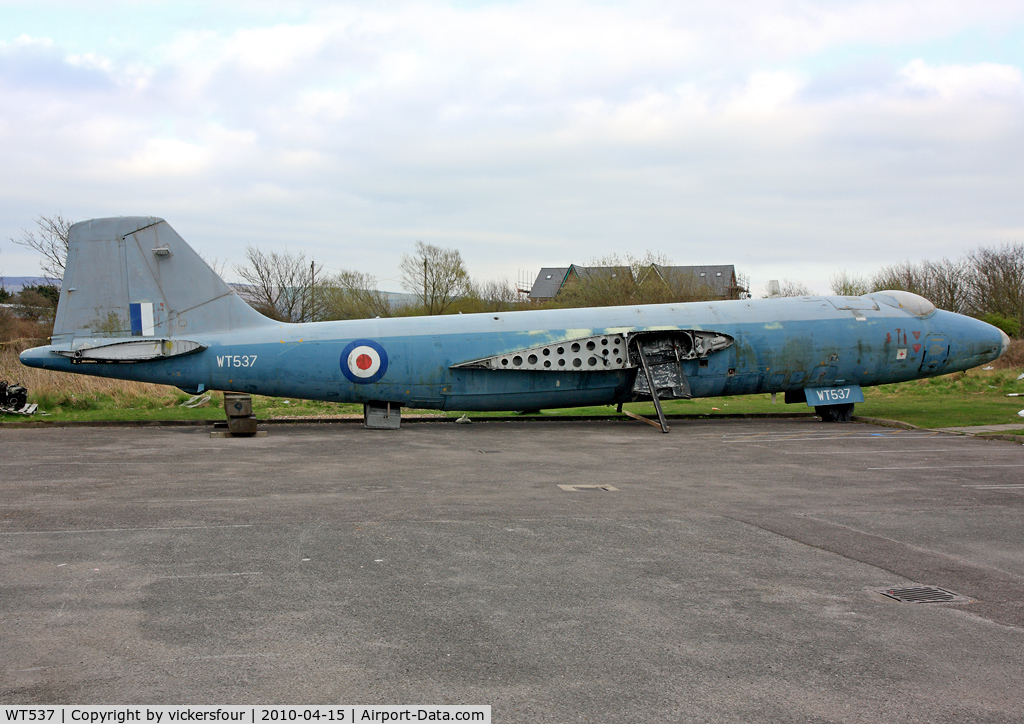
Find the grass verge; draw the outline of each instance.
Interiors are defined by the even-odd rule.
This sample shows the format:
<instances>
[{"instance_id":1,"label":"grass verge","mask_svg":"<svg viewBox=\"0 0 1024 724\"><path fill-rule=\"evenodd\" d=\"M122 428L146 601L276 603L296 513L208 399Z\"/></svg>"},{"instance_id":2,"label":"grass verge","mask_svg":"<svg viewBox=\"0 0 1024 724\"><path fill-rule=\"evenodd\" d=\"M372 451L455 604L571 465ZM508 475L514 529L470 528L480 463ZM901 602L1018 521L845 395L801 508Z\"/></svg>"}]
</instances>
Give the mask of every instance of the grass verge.
<instances>
[{"instance_id":1,"label":"grass verge","mask_svg":"<svg viewBox=\"0 0 1024 724\"><path fill-rule=\"evenodd\" d=\"M30 418L0 414L0 423L24 422L28 419L54 422L95 421L158 421L223 420L222 395L214 391L201 407L191 408L183 406L192 396L172 387L56 373L21 366L17 353L31 345L31 339L0 345L0 378L27 386L30 401L38 404L41 413ZM1024 393L1024 380L1018 380L1019 368L977 369L935 378L864 389L865 402L857 405L856 415L897 420L921 427L944 427L1018 423L1021 419L1016 413L1024 407L1024 397L1007 397L1011 393ZM666 415L717 415L814 412L806 405L789 405L772 403L770 394L664 402ZM261 419L298 418L320 419L362 415L362 405L253 396L254 413ZM602 406L541 411L536 417L614 416L615 407ZM644 415L654 416L652 403L626 404L625 409ZM461 412L405 410L402 414L459 417ZM512 411L495 413L469 413L473 419L516 414Z\"/></svg>"}]
</instances>

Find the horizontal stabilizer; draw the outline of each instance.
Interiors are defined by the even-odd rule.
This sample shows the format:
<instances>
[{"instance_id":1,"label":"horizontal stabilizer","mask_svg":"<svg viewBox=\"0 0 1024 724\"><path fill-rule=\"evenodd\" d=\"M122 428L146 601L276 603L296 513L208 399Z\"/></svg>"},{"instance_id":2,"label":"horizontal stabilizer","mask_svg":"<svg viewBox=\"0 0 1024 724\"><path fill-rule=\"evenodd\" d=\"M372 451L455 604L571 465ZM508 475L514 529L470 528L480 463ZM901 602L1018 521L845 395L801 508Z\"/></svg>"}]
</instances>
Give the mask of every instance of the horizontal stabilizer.
<instances>
[{"instance_id":1,"label":"horizontal stabilizer","mask_svg":"<svg viewBox=\"0 0 1024 724\"><path fill-rule=\"evenodd\" d=\"M137 363L192 354L207 349L206 345L193 341L180 339L146 338L117 339L100 338L85 340L75 340L70 349L65 350L57 349L54 353L71 358L74 363Z\"/></svg>"}]
</instances>

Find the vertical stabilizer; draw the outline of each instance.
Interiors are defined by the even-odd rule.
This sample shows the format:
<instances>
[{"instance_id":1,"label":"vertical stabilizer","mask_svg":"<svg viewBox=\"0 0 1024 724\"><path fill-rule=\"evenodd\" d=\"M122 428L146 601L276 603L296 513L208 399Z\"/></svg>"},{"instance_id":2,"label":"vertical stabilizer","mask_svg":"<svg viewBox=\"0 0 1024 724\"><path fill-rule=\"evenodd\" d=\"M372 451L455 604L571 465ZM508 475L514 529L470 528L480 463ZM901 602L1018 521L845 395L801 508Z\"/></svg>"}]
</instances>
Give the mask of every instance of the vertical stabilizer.
<instances>
[{"instance_id":1,"label":"vertical stabilizer","mask_svg":"<svg viewBox=\"0 0 1024 724\"><path fill-rule=\"evenodd\" d=\"M153 217L118 217L89 220L75 224L70 228L68 255L53 334L53 344L69 343L75 338L171 338L261 326L272 322L247 305L164 220Z\"/></svg>"}]
</instances>

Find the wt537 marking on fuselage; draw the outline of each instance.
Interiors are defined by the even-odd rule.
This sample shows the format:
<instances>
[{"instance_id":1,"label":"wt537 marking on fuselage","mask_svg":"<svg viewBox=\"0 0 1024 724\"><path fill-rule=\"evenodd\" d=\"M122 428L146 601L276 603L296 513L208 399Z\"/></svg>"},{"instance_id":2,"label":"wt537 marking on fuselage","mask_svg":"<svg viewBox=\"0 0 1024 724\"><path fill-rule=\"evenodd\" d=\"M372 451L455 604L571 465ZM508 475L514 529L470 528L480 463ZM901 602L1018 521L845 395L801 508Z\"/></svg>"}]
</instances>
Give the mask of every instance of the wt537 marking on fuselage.
<instances>
[{"instance_id":1,"label":"wt537 marking on fuselage","mask_svg":"<svg viewBox=\"0 0 1024 724\"><path fill-rule=\"evenodd\" d=\"M812 297L708 302L287 324L263 317L240 299L164 220L151 217L120 217L84 221L71 227L67 263L51 344L23 352L22 363L53 370L174 385L192 393L217 390L385 406L471 411L536 409L771 392L814 406L824 419L847 420L863 386L891 383L967 369L1000 357L1010 342L1000 330L979 320L940 310L919 296L897 290L856 297Z\"/></svg>"},{"instance_id":2,"label":"wt537 marking on fuselage","mask_svg":"<svg viewBox=\"0 0 1024 724\"><path fill-rule=\"evenodd\" d=\"M246 367L255 366L258 355L227 355L223 356L219 355L216 358L217 366L222 368L225 367Z\"/></svg>"}]
</instances>

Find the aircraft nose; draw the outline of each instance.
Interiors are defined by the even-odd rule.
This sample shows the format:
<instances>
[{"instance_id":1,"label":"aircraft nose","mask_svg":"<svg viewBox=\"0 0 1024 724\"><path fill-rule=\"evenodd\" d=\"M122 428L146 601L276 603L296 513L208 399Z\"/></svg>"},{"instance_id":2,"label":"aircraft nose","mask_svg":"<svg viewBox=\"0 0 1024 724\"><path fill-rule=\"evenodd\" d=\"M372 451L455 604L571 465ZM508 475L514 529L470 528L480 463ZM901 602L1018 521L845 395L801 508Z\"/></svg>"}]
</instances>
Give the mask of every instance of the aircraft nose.
<instances>
[{"instance_id":1,"label":"aircraft nose","mask_svg":"<svg viewBox=\"0 0 1024 724\"><path fill-rule=\"evenodd\" d=\"M1002 340L1001 345L1000 357L1008 351L1010 344L1010 339L1008 335L1004 332L1000 330Z\"/></svg>"}]
</instances>

